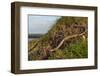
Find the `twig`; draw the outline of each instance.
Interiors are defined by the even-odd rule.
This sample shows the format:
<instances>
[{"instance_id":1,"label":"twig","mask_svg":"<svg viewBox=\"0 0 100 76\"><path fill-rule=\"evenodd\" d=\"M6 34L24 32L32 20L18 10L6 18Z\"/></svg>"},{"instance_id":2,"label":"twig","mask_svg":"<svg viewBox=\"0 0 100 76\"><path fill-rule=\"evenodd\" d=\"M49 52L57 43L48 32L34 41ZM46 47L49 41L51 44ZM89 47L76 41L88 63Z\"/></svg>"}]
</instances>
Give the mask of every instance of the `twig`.
<instances>
[{"instance_id":1,"label":"twig","mask_svg":"<svg viewBox=\"0 0 100 76\"><path fill-rule=\"evenodd\" d=\"M64 42L65 41L66 41L72 38L84 35L87 31L84 32L80 34L73 35L66 37L61 41L57 47L51 50L52 51L53 51L60 48Z\"/></svg>"}]
</instances>

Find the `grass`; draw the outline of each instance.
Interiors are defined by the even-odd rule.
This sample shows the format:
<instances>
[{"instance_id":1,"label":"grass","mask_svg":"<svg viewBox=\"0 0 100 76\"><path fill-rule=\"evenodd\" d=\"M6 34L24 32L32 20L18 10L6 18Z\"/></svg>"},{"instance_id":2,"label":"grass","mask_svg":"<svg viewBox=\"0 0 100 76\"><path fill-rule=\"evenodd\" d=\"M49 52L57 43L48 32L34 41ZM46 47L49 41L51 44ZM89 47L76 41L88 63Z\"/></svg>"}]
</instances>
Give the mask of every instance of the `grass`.
<instances>
[{"instance_id":1,"label":"grass","mask_svg":"<svg viewBox=\"0 0 100 76\"><path fill-rule=\"evenodd\" d=\"M49 51L57 47L58 44L59 46L60 41L65 37L76 34L79 34L85 31L83 29L83 31L81 30L80 32L80 28L74 28L71 26L76 25L82 25L87 26L87 20L88 22L87 18L83 17L85 18L81 17L61 17L47 33L41 37L42 38L36 39L34 41L34 39L30 42L28 44L28 52L32 51L31 52L33 53L29 54L28 55L28 60L41 60L48 59L46 60L50 59L48 60L55 59L68 59L83 58L87 58L88 56L88 48L87 41L88 43L87 39L87 35L86 33L86 37L85 41L81 36L81 40L79 37L74 39L72 39L67 42L65 42L65 45L61 47L62 48L57 49L53 52L48 53L48 48L49 50ZM75 39L75 42L71 43L68 42L72 41L70 42L74 41ZM35 43L37 43L36 47L35 44ZM68 45L67 47L66 45L67 43ZM33 47L35 48L32 48Z\"/></svg>"},{"instance_id":2,"label":"grass","mask_svg":"<svg viewBox=\"0 0 100 76\"><path fill-rule=\"evenodd\" d=\"M49 58L50 59L69 59L82 58L87 58L88 57L88 53L87 40L80 40L79 42L72 44L68 47L65 47L63 50L59 49L57 50L52 54L51 55Z\"/></svg>"}]
</instances>

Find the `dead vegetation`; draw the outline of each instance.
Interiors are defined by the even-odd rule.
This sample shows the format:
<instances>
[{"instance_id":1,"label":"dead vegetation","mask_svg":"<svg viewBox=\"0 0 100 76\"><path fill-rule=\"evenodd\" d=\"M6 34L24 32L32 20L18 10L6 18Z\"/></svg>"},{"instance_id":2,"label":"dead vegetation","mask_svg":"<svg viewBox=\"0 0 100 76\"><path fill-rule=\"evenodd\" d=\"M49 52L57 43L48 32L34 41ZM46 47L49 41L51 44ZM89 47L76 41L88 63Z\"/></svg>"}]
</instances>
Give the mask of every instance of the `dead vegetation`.
<instances>
[{"instance_id":1,"label":"dead vegetation","mask_svg":"<svg viewBox=\"0 0 100 76\"><path fill-rule=\"evenodd\" d=\"M28 52L29 50L28 55L28 59L31 60L38 60L53 59L57 59L61 58L59 59L76 58L82 58L87 57L87 21L88 21L86 17L61 17L53 27L49 30L47 34L46 34L38 40L34 42L34 41L33 39L33 44L31 41L32 46L31 44L31 47L27 48L29 49ZM79 49L82 47L84 46L84 48L83 49L85 48L85 50L86 51L82 50L82 54L79 52L77 52L81 50L82 49ZM72 51L73 49L72 45L75 45L76 48L74 48L75 49L77 48L78 49L73 51ZM81 45L80 48L79 48L78 47L80 45ZM71 47L69 50L67 49L70 47ZM71 49L72 49L71 52L70 51L70 49ZM82 41L82 46L81 44Z\"/></svg>"}]
</instances>

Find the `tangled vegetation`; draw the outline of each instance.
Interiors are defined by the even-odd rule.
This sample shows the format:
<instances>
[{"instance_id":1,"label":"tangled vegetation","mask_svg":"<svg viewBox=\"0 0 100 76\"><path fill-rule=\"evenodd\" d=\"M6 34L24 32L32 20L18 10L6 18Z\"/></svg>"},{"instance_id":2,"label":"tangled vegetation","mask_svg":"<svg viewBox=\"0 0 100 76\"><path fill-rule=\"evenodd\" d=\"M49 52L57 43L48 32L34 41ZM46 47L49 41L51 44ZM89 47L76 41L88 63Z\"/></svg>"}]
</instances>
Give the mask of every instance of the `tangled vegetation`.
<instances>
[{"instance_id":1,"label":"tangled vegetation","mask_svg":"<svg viewBox=\"0 0 100 76\"><path fill-rule=\"evenodd\" d=\"M88 56L88 48L87 41L88 43L87 38L88 38L87 35L87 26L88 21L87 17L61 17L61 18L57 20L57 21L54 25L48 32L49 33L47 33L38 39L34 39L30 42L28 44L28 60L43 60L50 59L48 60L53 59L66 59L83 58L87 58Z\"/></svg>"}]
</instances>

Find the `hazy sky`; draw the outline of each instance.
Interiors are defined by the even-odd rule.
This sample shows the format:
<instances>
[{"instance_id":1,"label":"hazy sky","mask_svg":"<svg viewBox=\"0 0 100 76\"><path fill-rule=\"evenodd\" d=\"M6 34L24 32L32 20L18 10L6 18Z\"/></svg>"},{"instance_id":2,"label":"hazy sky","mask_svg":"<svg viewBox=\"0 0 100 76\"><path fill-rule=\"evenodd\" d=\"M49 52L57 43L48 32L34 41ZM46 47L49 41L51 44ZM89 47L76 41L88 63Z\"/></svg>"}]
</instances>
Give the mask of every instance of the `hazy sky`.
<instances>
[{"instance_id":1,"label":"hazy sky","mask_svg":"<svg viewBox=\"0 0 100 76\"><path fill-rule=\"evenodd\" d=\"M30 33L35 34L45 34L52 26L56 21L56 20L60 18L59 16L41 16L29 15L29 25L28 30L30 35Z\"/></svg>"}]
</instances>

